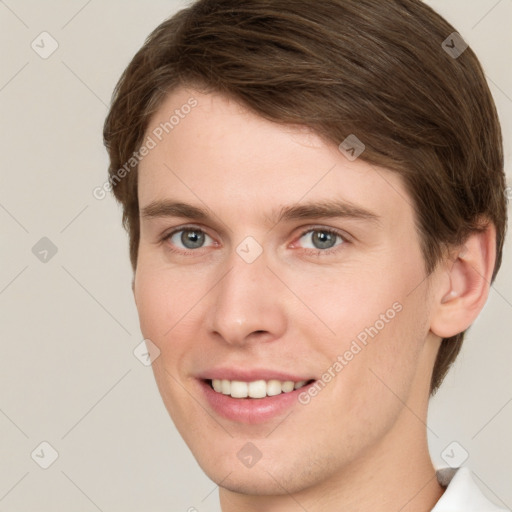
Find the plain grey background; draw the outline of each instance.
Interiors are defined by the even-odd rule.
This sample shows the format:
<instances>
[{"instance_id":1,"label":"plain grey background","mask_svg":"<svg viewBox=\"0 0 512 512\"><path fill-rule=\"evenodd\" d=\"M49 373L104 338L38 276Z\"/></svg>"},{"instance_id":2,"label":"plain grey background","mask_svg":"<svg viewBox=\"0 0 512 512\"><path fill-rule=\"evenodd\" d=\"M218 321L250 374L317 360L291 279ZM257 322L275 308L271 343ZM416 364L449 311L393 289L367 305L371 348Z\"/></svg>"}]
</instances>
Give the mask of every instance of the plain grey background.
<instances>
[{"instance_id":1,"label":"plain grey background","mask_svg":"<svg viewBox=\"0 0 512 512\"><path fill-rule=\"evenodd\" d=\"M82 0L64 1L0 0L2 60L0 68L1 148L0 227L1 231L0 300L1 321L0 394L0 511L188 511L219 511L217 486L203 474L176 431L159 396L150 367L144 366L132 353L142 340L132 295L127 240L120 223L121 211L110 196L98 201L91 192L106 180L107 158L102 143L102 126L115 82L152 29L188 2L155 0L151 2ZM509 366L512 359L512 242L508 237L503 266L483 312L469 332L460 356L430 406L428 432L431 454L436 467L446 466L450 458L471 467L483 492L501 506L512 507L512 385ZM481 59L500 114L504 135L509 186L512 125L512 74L510 70L512 0L432 0L427 2L452 22Z\"/></svg>"}]
</instances>

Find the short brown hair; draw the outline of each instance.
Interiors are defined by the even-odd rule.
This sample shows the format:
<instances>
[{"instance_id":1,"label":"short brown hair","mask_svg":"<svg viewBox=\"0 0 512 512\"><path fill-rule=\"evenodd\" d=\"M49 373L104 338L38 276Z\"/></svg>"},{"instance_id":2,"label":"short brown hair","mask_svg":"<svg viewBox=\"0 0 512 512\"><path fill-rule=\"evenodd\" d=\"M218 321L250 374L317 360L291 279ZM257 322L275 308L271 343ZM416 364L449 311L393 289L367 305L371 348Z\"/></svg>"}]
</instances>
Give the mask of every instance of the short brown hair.
<instances>
[{"instance_id":1,"label":"short brown hair","mask_svg":"<svg viewBox=\"0 0 512 512\"><path fill-rule=\"evenodd\" d=\"M149 119L169 92L181 85L230 95L260 116L275 122L306 125L336 146L352 133L367 146L360 159L399 172L413 201L426 269L429 274L441 259L445 248L462 244L469 234L482 229L482 221L495 224L497 256L492 281L500 267L507 219L507 207L501 131L496 109L479 61L469 46L460 56L444 50L443 41L453 42L454 27L419 0L199 0L164 22L153 31L123 73L114 92L112 105L104 125L104 141L110 156L109 176L112 190L123 207L123 223L130 236L130 259L135 272L139 240L139 212L137 192L137 165L120 180L118 172L142 145ZM435 364L429 391L434 394L461 348L464 332L442 341Z\"/></svg>"}]
</instances>

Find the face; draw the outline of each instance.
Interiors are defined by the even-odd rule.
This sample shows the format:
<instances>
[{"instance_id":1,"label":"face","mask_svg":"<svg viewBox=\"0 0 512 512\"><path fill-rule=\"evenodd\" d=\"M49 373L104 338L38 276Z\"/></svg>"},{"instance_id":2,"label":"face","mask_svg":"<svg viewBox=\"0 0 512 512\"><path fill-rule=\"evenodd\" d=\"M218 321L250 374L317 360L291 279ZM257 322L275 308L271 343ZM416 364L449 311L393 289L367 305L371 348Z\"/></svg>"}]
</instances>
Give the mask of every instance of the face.
<instances>
[{"instance_id":1,"label":"face","mask_svg":"<svg viewBox=\"0 0 512 512\"><path fill-rule=\"evenodd\" d=\"M418 371L433 364L433 352L425 352L429 329L430 298L411 203L398 175L357 160L351 161L335 145L327 143L306 128L281 125L262 119L224 96L181 88L171 93L151 121L146 134L157 143L140 162L138 179L141 232L134 290L143 335L158 347L160 354L152 364L162 400L179 431L208 477L228 489L256 494L296 492L347 471L382 447L387 433L405 425L403 406L428 395L429 371ZM178 110L171 128L168 120Z\"/></svg>"}]
</instances>

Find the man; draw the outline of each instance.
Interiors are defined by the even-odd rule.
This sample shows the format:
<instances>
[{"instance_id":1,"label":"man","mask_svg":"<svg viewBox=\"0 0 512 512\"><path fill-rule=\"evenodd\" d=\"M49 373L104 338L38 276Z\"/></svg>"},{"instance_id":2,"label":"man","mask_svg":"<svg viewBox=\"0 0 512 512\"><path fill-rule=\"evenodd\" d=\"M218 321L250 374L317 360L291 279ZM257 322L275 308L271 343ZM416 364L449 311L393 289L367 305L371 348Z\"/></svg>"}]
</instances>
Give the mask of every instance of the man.
<instances>
[{"instance_id":1,"label":"man","mask_svg":"<svg viewBox=\"0 0 512 512\"><path fill-rule=\"evenodd\" d=\"M103 132L110 157L110 186L123 207L124 223L130 234L130 254L134 272L133 289L142 331L151 352L156 381L169 414L205 473L219 485L222 511L410 511L501 510L483 497L466 468L435 470L427 448L426 426L428 403L460 350L464 334L482 309L500 265L506 222L506 205L501 134L495 107L478 60L455 29L419 0L323 0L200 0L157 27L122 74Z\"/></svg>"}]
</instances>

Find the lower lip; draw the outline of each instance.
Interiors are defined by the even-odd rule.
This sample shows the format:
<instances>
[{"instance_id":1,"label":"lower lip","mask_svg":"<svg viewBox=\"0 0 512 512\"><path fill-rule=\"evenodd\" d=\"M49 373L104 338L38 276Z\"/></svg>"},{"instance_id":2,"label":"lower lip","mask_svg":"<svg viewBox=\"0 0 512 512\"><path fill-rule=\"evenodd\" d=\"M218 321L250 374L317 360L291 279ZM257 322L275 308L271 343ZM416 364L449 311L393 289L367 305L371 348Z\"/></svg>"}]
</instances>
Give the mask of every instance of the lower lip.
<instances>
[{"instance_id":1,"label":"lower lip","mask_svg":"<svg viewBox=\"0 0 512 512\"><path fill-rule=\"evenodd\" d=\"M243 423L252 424L263 423L279 416L294 405L298 403L298 395L308 389L314 382L296 390L290 392L263 398L234 398L229 395L224 395L213 390L209 382L202 380L198 381L209 404L216 413L232 421Z\"/></svg>"}]
</instances>

